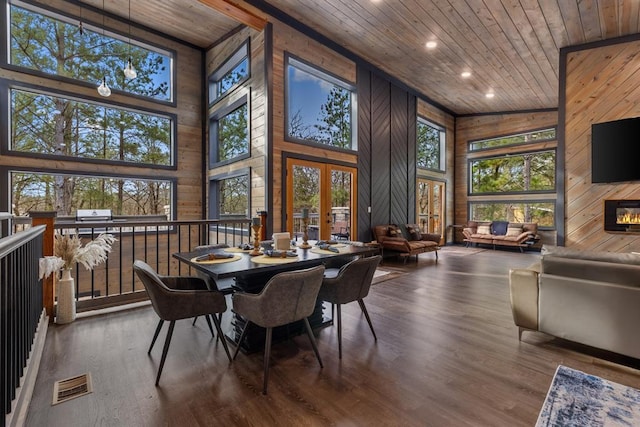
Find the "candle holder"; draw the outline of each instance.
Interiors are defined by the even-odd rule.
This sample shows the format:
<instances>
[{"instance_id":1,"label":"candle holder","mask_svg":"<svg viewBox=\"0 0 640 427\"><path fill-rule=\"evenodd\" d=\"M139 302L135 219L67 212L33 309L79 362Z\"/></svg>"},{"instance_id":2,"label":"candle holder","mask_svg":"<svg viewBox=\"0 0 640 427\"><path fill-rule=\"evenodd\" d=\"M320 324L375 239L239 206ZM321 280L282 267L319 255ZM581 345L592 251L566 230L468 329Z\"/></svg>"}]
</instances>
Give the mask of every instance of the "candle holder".
<instances>
[{"instance_id":1,"label":"candle holder","mask_svg":"<svg viewBox=\"0 0 640 427\"><path fill-rule=\"evenodd\" d=\"M302 217L303 227L303 242L300 246L301 249L308 249L312 247L312 246L308 244L308 226L309 218Z\"/></svg>"},{"instance_id":2,"label":"candle holder","mask_svg":"<svg viewBox=\"0 0 640 427\"><path fill-rule=\"evenodd\" d=\"M259 249L260 245L260 231L262 226L259 224L255 225L251 225L254 233L254 249L248 254L251 256L256 256L261 255L261 253Z\"/></svg>"}]
</instances>

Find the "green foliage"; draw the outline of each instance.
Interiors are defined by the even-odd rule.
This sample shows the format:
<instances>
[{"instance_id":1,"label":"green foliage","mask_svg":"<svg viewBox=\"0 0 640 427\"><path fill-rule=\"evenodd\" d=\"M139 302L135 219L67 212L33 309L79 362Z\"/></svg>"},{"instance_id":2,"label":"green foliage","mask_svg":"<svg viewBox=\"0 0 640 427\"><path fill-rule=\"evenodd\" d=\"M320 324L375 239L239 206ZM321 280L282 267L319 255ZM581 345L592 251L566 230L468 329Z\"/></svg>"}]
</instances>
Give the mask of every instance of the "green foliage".
<instances>
[{"instance_id":1,"label":"green foliage","mask_svg":"<svg viewBox=\"0 0 640 427\"><path fill-rule=\"evenodd\" d=\"M555 151L540 152L475 160L471 162L471 187L472 193L520 192L539 191L549 191L555 189Z\"/></svg>"},{"instance_id":2,"label":"green foliage","mask_svg":"<svg viewBox=\"0 0 640 427\"><path fill-rule=\"evenodd\" d=\"M247 104L244 104L218 120L217 130L218 148L218 161L222 161L234 158L249 152L249 141L247 121L248 121L248 111Z\"/></svg>"},{"instance_id":3,"label":"green foliage","mask_svg":"<svg viewBox=\"0 0 640 427\"><path fill-rule=\"evenodd\" d=\"M443 170L440 164L441 150L441 142L440 140L441 134L440 130L421 121L418 121L417 130L417 166L422 168L438 170Z\"/></svg>"},{"instance_id":4,"label":"green foliage","mask_svg":"<svg viewBox=\"0 0 640 427\"><path fill-rule=\"evenodd\" d=\"M171 119L70 99L16 88L11 90L11 149L22 152L162 165L171 165ZM110 87L127 92L163 100L170 99L170 74L167 69L171 59L158 53L86 29L81 35L78 26L11 4L10 9L11 18L10 39L10 64L44 73L97 84L105 76ZM170 204L170 183L157 181L135 181L123 179L89 178L63 174L53 175L14 173L12 177L12 201L15 213L22 214L33 209L54 209L61 215L71 215L79 208L111 208L117 214L133 214L164 213L164 205ZM138 78L126 80L122 70L129 56L138 71ZM133 194L134 189L142 194Z\"/></svg>"},{"instance_id":5,"label":"green foliage","mask_svg":"<svg viewBox=\"0 0 640 427\"><path fill-rule=\"evenodd\" d=\"M228 178L218 182L218 193L219 197L218 212L219 216L227 215L248 216L249 208L249 175L243 175L236 177Z\"/></svg>"}]
</instances>

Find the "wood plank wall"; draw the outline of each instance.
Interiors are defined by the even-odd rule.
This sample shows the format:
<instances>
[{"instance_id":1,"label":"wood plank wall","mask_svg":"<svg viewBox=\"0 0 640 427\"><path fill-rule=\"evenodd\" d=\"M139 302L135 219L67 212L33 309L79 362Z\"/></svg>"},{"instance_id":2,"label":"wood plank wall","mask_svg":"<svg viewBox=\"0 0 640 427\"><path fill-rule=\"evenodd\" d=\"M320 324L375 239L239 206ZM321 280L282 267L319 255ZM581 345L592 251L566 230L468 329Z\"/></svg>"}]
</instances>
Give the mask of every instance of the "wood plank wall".
<instances>
[{"instance_id":1,"label":"wood plank wall","mask_svg":"<svg viewBox=\"0 0 640 427\"><path fill-rule=\"evenodd\" d=\"M640 68L637 64L640 53L640 41L636 40L568 52L560 58L566 58L566 75L564 88L565 102L561 107L565 109L566 199L566 246L583 249L612 251L617 252L640 251L640 241L637 234L629 235L604 232L604 199L640 199L640 183L591 184L591 124L640 116L639 90Z\"/></svg>"},{"instance_id":2,"label":"wood plank wall","mask_svg":"<svg viewBox=\"0 0 640 427\"><path fill-rule=\"evenodd\" d=\"M73 93L103 103L115 103L146 108L162 113L177 114L177 170L159 170L143 166L94 164L89 162L50 161L26 156L0 156L0 167L24 168L73 171L78 174L87 173L110 175L116 173L134 177L141 176L177 179L177 203L175 207L178 219L201 219L203 214L203 206L201 195L203 176L201 171L202 117L202 78L201 74L202 62L202 55L201 51L156 34L143 31L132 24L131 33L133 37L177 52L176 70L177 80L174 84L177 88L176 106L167 105L141 99L136 99L114 93L106 99L98 95L95 88L74 85L51 78L34 76L16 71L0 68L0 77L11 82L20 82ZM59 10L69 11L74 14L80 11L78 4L57 0L49 0L46 6ZM104 26L126 35L129 30L127 23L106 17ZM101 15L88 9L82 9L82 16L85 21L102 22Z\"/></svg>"},{"instance_id":3,"label":"wood plank wall","mask_svg":"<svg viewBox=\"0 0 640 427\"><path fill-rule=\"evenodd\" d=\"M468 220L468 203L471 199L475 201L490 200L518 200L523 198L517 195L499 196L468 196L469 187L468 163L469 159L488 156L486 152L469 153L468 148L469 141L520 133L532 130L555 126L558 121L558 112L552 112L540 112L505 114L481 115L460 117L456 119L455 177L455 224L466 224ZM528 145L528 149L535 150L540 149L553 148L557 145L556 141L551 141ZM556 232L540 232L544 244L555 244L556 238ZM490 152L494 154L505 154L522 151L522 147L509 147Z\"/></svg>"},{"instance_id":4,"label":"wood plank wall","mask_svg":"<svg viewBox=\"0 0 640 427\"><path fill-rule=\"evenodd\" d=\"M250 78L208 108L209 116L231 104L243 97L249 97L250 149L250 158L245 159L221 166L208 169L205 175L209 178L231 174L242 169L249 168L251 185L248 217L255 217L257 211L266 210L266 153L267 149L266 108L265 53L265 33L256 31L246 27L240 31L207 51L206 56L206 71L207 77L215 71L244 43L249 39L250 51ZM208 159L211 148L208 143L205 158ZM209 141L208 123L206 123L206 141ZM209 212L207 216L213 219L216 215ZM208 197L206 206L209 207Z\"/></svg>"},{"instance_id":5,"label":"wood plank wall","mask_svg":"<svg viewBox=\"0 0 640 427\"><path fill-rule=\"evenodd\" d=\"M274 231L278 232L283 230L286 226L283 211L285 200L283 177L283 154L295 157L302 155L306 158L311 158L320 161L335 161L353 165L357 165L357 157L355 153L348 153L285 141L284 135L285 127L285 53L288 53L335 75L353 84L356 80L356 68L355 63L316 41L277 20L273 20L273 149L270 160L273 166L273 191L270 209L268 211Z\"/></svg>"}]
</instances>

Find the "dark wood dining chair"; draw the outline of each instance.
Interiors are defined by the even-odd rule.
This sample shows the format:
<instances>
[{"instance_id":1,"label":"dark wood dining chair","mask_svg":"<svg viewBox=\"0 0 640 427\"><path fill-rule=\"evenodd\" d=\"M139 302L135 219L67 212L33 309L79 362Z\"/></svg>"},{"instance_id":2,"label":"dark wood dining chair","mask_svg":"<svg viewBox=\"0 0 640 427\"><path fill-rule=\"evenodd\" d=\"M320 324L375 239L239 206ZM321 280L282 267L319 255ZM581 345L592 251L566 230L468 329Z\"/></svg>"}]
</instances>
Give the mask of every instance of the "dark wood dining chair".
<instances>
[{"instance_id":1,"label":"dark wood dining chair","mask_svg":"<svg viewBox=\"0 0 640 427\"><path fill-rule=\"evenodd\" d=\"M325 277L318 295L318 299L329 302L336 306L337 317L338 335L339 358L342 359L342 326L341 305L354 301L358 302L362 311L365 316L375 340L377 341L377 337L367 310L363 300L368 294L375 271L381 260L381 255L356 259L342 266L335 277Z\"/></svg>"},{"instance_id":2,"label":"dark wood dining chair","mask_svg":"<svg viewBox=\"0 0 640 427\"><path fill-rule=\"evenodd\" d=\"M233 295L233 310L246 321L233 356L235 360L248 328L252 323L266 329L264 360L263 394L267 394L272 334L272 328L303 320L310 341L321 368L324 367L307 317L313 313L316 303L318 292L322 283L324 266L317 266L310 269L279 273L272 277L259 294L253 294L237 292Z\"/></svg>"},{"instance_id":3,"label":"dark wood dining chair","mask_svg":"<svg viewBox=\"0 0 640 427\"><path fill-rule=\"evenodd\" d=\"M186 276L160 276L147 264L140 260L136 260L133 265L133 269L142 282L149 296L154 310L160 318L147 354L150 354L164 322L169 321L169 326L164 345L155 384L157 386L159 382L171 340L176 320L184 319L202 315L207 316L207 322L210 316L216 327L219 337L222 337L222 331L218 317L214 314L226 311L227 307L224 295L220 291L208 289L207 285L201 278ZM231 356L225 339L221 339L225 351L230 363Z\"/></svg>"}]
</instances>

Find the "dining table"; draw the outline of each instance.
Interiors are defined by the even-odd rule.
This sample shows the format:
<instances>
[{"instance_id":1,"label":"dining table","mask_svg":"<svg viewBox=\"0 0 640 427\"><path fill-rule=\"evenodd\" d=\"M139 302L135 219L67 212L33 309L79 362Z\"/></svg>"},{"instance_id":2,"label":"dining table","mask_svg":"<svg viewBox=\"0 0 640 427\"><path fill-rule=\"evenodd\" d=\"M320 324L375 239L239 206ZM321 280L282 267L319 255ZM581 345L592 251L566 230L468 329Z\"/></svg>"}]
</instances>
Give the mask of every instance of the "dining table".
<instances>
[{"instance_id":1,"label":"dining table","mask_svg":"<svg viewBox=\"0 0 640 427\"><path fill-rule=\"evenodd\" d=\"M316 245L317 242L309 241L311 248L304 249L293 245L288 251L271 252L261 249L258 256L253 247L238 247L206 249L174 253L173 257L192 268L212 278L216 283L229 281L222 280L232 278L231 284L219 289L227 294L237 292L259 293L273 276L282 272L309 268L319 265L325 265L328 273L356 258L378 254L378 248L363 244L347 242L333 242ZM232 310L233 316L230 329L225 333L228 340L236 345L240 345L242 351L248 353L261 350L264 344L264 329L254 325L248 331L242 343L237 343L246 320ZM330 309L325 314L325 303L319 299L308 321L314 330L329 325L333 322ZM304 323L301 321L273 329L273 340L277 341L296 335L305 333Z\"/></svg>"}]
</instances>

